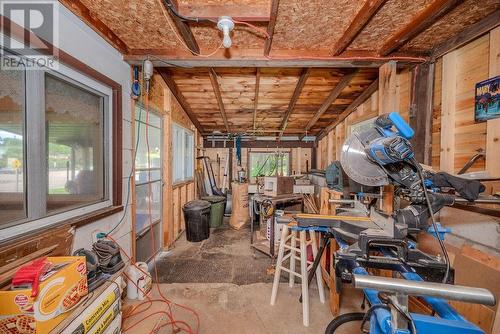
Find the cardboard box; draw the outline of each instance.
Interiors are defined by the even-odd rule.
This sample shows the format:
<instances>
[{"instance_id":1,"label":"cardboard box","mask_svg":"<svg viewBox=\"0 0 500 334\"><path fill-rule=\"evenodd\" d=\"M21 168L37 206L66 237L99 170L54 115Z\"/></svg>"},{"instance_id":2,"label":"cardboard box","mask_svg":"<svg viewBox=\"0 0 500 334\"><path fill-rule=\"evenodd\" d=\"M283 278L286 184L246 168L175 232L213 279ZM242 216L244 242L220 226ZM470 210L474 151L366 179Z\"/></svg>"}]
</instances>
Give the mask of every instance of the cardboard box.
<instances>
[{"instance_id":1,"label":"cardboard box","mask_svg":"<svg viewBox=\"0 0 500 334\"><path fill-rule=\"evenodd\" d=\"M264 177L264 195L266 196L275 197L280 195L289 194L293 194L294 179L293 177L277 176L271 177Z\"/></svg>"},{"instance_id":2,"label":"cardboard box","mask_svg":"<svg viewBox=\"0 0 500 334\"><path fill-rule=\"evenodd\" d=\"M88 294L85 257L48 257L47 259L56 269L41 277L38 294L33 298L31 289L21 289L6 291L0 291L0 334L47 334L64 319L70 314L71 310L77 306L82 298Z\"/></svg>"}]
</instances>

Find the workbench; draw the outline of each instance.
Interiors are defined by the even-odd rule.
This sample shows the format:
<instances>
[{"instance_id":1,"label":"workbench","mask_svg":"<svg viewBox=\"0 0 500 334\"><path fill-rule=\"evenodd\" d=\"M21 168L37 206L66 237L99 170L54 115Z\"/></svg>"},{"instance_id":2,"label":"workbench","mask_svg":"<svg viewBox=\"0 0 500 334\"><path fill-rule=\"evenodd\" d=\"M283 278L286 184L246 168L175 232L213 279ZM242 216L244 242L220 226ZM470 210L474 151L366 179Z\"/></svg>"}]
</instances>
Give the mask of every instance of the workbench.
<instances>
[{"instance_id":1,"label":"workbench","mask_svg":"<svg viewBox=\"0 0 500 334\"><path fill-rule=\"evenodd\" d=\"M250 244L253 249L269 256L274 259L277 249L276 245L274 244L275 232L276 210L277 208L295 204L301 204L301 211L303 211L303 198L302 194L288 194L271 197L260 194L255 194L250 197L251 211L251 226L250 224L251 231ZM254 234L254 223L256 212L256 208L265 200L271 201L273 209L273 214L271 218L270 235L269 242L267 239L263 240L255 241ZM261 215L259 215L259 226L266 223Z\"/></svg>"}]
</instances>

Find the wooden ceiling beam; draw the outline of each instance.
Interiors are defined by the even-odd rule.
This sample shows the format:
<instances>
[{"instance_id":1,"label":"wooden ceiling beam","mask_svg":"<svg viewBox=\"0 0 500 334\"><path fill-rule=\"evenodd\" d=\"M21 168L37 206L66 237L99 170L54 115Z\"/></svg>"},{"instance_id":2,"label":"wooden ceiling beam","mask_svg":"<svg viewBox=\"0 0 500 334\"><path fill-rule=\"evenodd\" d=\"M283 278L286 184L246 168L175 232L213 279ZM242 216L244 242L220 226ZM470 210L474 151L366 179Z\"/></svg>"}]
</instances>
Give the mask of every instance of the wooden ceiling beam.
<instances>
[{"instance_id":1,"label":"wooden ceiling beam","mask_svg":"<svg viewBox=\"0 0 500 334\"><path fill-rule=\"evenodd\" d=\"M445 54L456 49L481 36L500 25L500 10L496 10L496 11L474 24L469 26L454 36L448 39L444 42L434 48L431 53L430 61L434 61Z\"/></svg>"},{"instance_id":2,"label":"wooden ceiling beam","mask_svg":"<svg viewBox=\"0 0 500 334\"><path fill-rule=\"evenodd\" d=\"M436 0L421 11L405 26L392 36L384 43L379 52L380 55L385 56L397 50L424 31L458 5L464 1L462 0Z\"/></svg>"},{"instance_id":3,"label":"wooden ceiling beam","mask_svg":"<svg viewBox=\"0 0 500 334\"><path fill-rule=\"evenodd\" d=\"M278 10L279 6L279 0L272 0L271 3L271 7L270 18L267 31L269 35L269 36L266 40L264 48L264 54L266 57L269 56L271 49L274 32L275 27L276 23Z\"/></svg>"},{"instance_id":4,"label":"wooden ceiling beam","mask_svg":"<svg viewBox=\"0 0 500 334\"><path fill-rule=\"evenodd\" d=\"M332 53L335 56L340 54L349 46L377 12L383 5L387 0L367 0L358 12L350 24L336 44L333 48Z\"/></svg>"},{"instance_id":5,"label":"wooden ceiling beam","mask_svg":"<svg viewBox=\"0 0 500 334\"><path fill-rule=\"evenodd\" d=\"M108 27L91 12L81 1L77 0L59 0L59 2L81 19L86 24L90 27L122 54L127 54L129 50L126 44Z\"/></svg>"},{"instance_id":6,"label":"wooden ceiling beam","mask_svg":"<svg viewBox=\"0 0 500 334\"><path fill-rule=\"evenodd\" d=\"M172 21L179 32L183 40L188 48L190 49L193 54L200 54L200 49L194 36L187 22L184 21L172 13L170 9L166 8ZM162 0L162 6L166 2L173 6L177 11L179 7L178 5L177 0Z\"/></svg>"},{"instance_id":7,"label":"wooden ceiling beam","mask_svg":"<svg viewBox=\"0 0 500 334\"><path fill-rule=\"evenodd\" d=\"M332 104L338 97L344 89L347 86L357 73L357 71L352 71L342 77L340 81L334 88L327 97L322 104L315 114L310 120L306 126L305 130L308 131L314 126L319 119L328 109Z\"/></svg>"},{"instance_id":8,"label":"wooden ceiling beam","mask_svg":"<svg viewBox=\"0 0 500 334\"><path fill-rule=\"evenodd\" d=\"M356 108L367 100L372 94L378 90L379 82L378 78L371 83L350 105L339 115L335 121L321 131L318 135L316 140L320 140L324 137L351 114Z\"/></svg>"},{"instance_id":9,"label":"wooden ceiling beam","mask_svg":"<svg viewBox=\"0 0 500 334\"><path fill-rule=\"evenodd\" d=\"M255 130L257 125L256 123L257 119L258 105L259 92L260 86L260 68L256 68L256 72L255 91L254 103L253 122L253 130Z\"/></svg>"},{"instance_id":10,"label":"wooden ceiling beam","mask_svg":"<svg viewBox=\"0 0 500 334\"><path fill-rule=\"evenodd\" d=\"M167 69L157 69L160 75L168 87L172 94L183 109L191 121L195 126L200 133L204 133L204 130L202 126L195 115L195 114L178 88L169 70Z\"/></svg>"},{"instance_id":11,"label":"wooden ceiling beam","mask_svg":"<svg viewBox=\"0 0 500 334\"><path fill-rule=\"evenodd\" d=\"M192 3L180 3L178 9L180 14L184 16L211 20L216 22L220 16L229 16L238 21L251 22L270 22L270 7L262 4L252 4L243 6L239 4L231 4L227 3L221 4L203 4L203 5Z\"/></svg>"},{"instance_id":12,"label":"wooden ceiling beam","mask_svg":"<svg viewBox=\"0 0 500 334\"><path fill-rule=\"evenodd\" d=\"M213 89L219 108L219 110L223 119L226 130L229 134L230 130L229 125L227 118L227 115L224 106L220 90L220 85L218 79L217 74L213 68L210 68L209 73L210 79Z\"/></svg>"},{"instance_id":13,"label":"wooden ceiling beam","mask_svg":"<svg viewBox=\"0 0 500 334\"><path fill-rule=\"evenodd\" d=\"M286 112L284 116L280 126L281 132L284 132L288 124L288 120L294 109L297 101L308 78L311 70L310 68L304 68L301 73L293 94L290 101Z\"/></svg>"}]
</instances>

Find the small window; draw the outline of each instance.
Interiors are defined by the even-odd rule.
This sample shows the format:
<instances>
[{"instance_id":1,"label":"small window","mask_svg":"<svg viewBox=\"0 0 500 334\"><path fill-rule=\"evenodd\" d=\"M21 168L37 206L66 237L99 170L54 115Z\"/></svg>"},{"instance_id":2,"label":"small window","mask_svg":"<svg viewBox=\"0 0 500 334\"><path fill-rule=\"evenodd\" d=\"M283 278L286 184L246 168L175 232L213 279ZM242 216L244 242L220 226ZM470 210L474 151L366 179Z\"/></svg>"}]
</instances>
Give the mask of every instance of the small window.
<instances>
[{"instance_id":1,"label":"small window","mask_svg":"<svg viewBox=\"0 0 500 334\"><path fill-rule=\"evenodd\" d=\"M288 176L290 173L290 152L250 152L249 158L249 162L250 180L253 184L256 180L256 177L261 176L273 176L277 175L282 176Z\"/></svg>"},{"instance_id":2,"label":"small window","mask_svg":"<svg viewBox=\"0 0 500 334\"><path fill-rule=\"evenodd\" d=\"M194 173L194 136L193 132L177 124L173 124L172 129L173 134L172 136L173 158L173 182L177 183L193 179Z\"/></svg>"}]
</instances>

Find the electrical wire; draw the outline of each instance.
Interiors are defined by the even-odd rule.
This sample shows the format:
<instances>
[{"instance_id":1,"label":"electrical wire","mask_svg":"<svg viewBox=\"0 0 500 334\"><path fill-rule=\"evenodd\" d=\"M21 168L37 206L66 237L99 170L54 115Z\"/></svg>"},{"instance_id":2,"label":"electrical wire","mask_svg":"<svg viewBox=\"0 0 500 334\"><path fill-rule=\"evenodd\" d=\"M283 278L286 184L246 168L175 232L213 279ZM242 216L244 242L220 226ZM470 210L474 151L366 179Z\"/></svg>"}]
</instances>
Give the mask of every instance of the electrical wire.
<instances>
[{"instance_id":1,"label":"electrical wire","mask_svg":"<svg viewBox=\"0 0 500 334\"><path fill-rule=\"evenodd\" d=\"M412 162L416 169L420 179L426 202L430 215L431 220L436 236L445 259L446 269L442 282L446 284L448 280L450 269L450 261L449 256L444 243L439 236L437 224L434 217L434 214L427 189L426 190L425 180L422 173L421 168L417 161L413 157Z\"/></svg>"},{"instance_id":2,"label":"electrical wire","mask_svg":"<svg viewBox=\"0 0 500 334\"><path fill-rule=\"evenodd\" d=\"M184 21L189 21L198 23L203 22L214 22L213 20L204 18L194 17L189 17L182 15L176 11L173 5L170 1L171 0L164 0L164 2L167 7L175 16Z\"/></svg>"}]
</instances>

